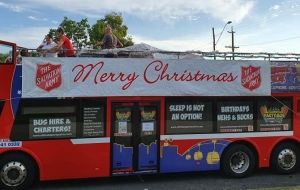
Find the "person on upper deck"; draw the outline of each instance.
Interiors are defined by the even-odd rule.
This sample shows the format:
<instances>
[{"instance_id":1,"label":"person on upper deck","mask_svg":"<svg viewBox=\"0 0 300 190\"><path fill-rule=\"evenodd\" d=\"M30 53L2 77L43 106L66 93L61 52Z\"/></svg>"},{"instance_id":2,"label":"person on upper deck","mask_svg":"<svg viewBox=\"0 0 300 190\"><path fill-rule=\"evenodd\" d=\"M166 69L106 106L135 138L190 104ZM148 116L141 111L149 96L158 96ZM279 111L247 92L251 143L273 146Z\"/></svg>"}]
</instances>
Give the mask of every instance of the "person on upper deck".
<instances>
[{"instance_id":1,"label":"person on upper deck","mask_svg":"<svg viewBox=\"0 0 300 190\"><path fill-rule=\"evenodd\" d=\"M119 48L123 47L123 45L117 37L113 34L112 29L110 26L107 26L105 29L105 34L102 40L103 41L99 43L101 44L103 49L108 49Z\"/></svg>"},{"instance_id":2,"label":"person on upper deck","mask_svg":"<svg viewBox=\"0 0 300 190\"><path fill-rule=\"evenodd\" d=\"M54 52L47 51L50 50L56 46L57 44L54 42L51 34L47 34L45 37L44 41L43 42L37 49L38 53L39 51L43 57L57 57L57 53L53 51Z\"/></svg>"},{"instance_id":3,"label":"person on upper deck","mask_svg":"<svg viewBox=\"0 0 300 190\"><path fill-rule=\"evenodd\" d=\"M58 44L53 48L49 51L51 52L53 51L58 52L62 52L62 54L59 54L66 57L75 57L75 53L72 42L71 41L65 34L64 29L61 27L59 27L56 32L57 36L59 40Z\"/></svg>"}]
</instances>

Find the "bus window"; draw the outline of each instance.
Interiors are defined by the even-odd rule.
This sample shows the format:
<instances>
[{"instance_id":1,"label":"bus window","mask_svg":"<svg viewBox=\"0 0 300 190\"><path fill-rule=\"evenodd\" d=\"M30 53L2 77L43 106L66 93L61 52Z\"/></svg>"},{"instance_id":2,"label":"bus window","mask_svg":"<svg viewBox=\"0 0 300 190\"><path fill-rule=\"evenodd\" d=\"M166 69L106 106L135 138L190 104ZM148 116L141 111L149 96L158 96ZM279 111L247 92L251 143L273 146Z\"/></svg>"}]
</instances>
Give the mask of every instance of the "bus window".
<instances>
[{"instance_id":1,"label":"bus window","mask_svg":"<svg viewBox=\"0 0 300 190\"><path fill-rule=\"evenodd\" d=\"M78 118L76 114L76 102L70 100L66 100L48 99L46 101L42 99L36 100L26 99L28 100L21 100L20 105L20 109L18 113L12 133L12 139L23 140L46 139L71 138L77 138L77 128L76 128L79 123Z\"/></svg>"},{"instance_id":2,"label":"bus window","mask_svg":"<svg viewBox=\"0 0 300 190\"><path fill-rule=\"evenodd\" d=\"M13 46L2 44L0 44L0 64L13 64L13 58L12 54L13 50Z\"/></svg>"},{"instance_id":3,"label":"bus window","mask_svg":"<svg viewBox=\"0 0 300 190\"><path fill-rule=\"evenodd\" d=\"M47 99L47 101L40 99L39 100L33 99L23 99L20 104L20 108L17 115L11 137L14 140L26 140L49 139L78 138L86 138L101 137L105 136L105 127L104 120L105 116L104 114L105 108L102 101L97 101L81 99L72 100L68 99Z\"/></svg>"},{"instance_id":4,"label":"bus window","mask_svg":"<svg viewBox=\"0 0 300 190\"><path fill-rule=\"evenodd\" d=\"M23 107L22 112L22 114L26 115L27 114L50 114L67 113L75 113L75 107L73 106L65 106L61 109L56 108L58 107L53 106L49 106L41 108L36 106L31 106L29 107Z\"/></svg>"}]
</instances>

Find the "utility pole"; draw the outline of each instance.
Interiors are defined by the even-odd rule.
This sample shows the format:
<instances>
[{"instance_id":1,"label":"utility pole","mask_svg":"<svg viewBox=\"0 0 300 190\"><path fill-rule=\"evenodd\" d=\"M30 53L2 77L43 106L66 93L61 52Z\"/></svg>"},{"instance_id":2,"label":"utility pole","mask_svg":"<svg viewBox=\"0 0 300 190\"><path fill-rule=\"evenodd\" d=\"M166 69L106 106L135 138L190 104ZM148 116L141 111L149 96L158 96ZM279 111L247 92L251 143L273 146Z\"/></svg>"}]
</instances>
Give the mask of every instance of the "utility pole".
<instances>
[{"instance_id":1,"label":"utility pole","mask_svg":"<svg viewBox=\"0 0 300 190\"><path fill-rule=\"evenodd\" d=\"M232 60L234 60L234 55L235 49L239 48L239 47L234 45L234 35L235 31L233 31L233 25L231 28L231 31L228 31L228 33L231 33L232 39L232 45L230 46L225 46L225 48L231 48L232 50Z\"/></svg>"},{"instance_id":2,"label":"utility pole","mask_svg":"<svg viewBox=\"0 0 300 190\"><path fill-rule=\"evenodd\" d=\"M212 27L213 41L213 48L214 56L214 60L216 60L215 49L216 48L215 37L214 27Z\"/></svg>"}]
</instances>

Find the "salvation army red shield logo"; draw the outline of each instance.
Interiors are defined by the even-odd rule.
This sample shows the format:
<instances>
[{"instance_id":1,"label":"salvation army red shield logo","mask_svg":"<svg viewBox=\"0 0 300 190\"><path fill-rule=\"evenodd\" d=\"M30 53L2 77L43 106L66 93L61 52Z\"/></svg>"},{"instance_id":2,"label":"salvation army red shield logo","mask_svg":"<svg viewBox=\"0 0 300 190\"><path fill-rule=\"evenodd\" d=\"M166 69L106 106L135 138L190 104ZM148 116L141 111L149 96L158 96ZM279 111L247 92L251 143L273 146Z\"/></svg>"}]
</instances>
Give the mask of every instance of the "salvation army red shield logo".
<instances>
[{"instance_id":1,"label":"salvation army red shield logo","mask_svg":"<svg viewBox=\"0 0 300 190\"><path fill-rule=\"evenodd\" d=\"M255 89L260 87L261 85L261 67L256 67L250 66L248 67L241 67L241 82L242 86L250 90L251 91Z\"/></svg>"},{"instance_id":2,"label":"salvation army red shield logo","mask_svg":"<svg viewBox=\"0 0 300 190\"><path fill-rule=\"evenodd\" d=\"M53 65L55 64L48 63L46 64L39 64L37 65L36 76L36 86L48 92L49 92L54 89L59 87L61 85L62 81L61 68L61 64Z\"/></svg>"}]
</instances>

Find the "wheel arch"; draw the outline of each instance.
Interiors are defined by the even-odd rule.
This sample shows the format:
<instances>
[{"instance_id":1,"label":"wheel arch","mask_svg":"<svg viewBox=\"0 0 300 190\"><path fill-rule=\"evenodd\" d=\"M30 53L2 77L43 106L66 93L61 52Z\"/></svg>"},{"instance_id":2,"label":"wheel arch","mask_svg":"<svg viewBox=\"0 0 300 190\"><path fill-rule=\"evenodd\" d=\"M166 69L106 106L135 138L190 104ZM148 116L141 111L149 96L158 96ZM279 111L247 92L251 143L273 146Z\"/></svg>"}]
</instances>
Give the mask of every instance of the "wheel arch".
<instances>
[{"instance_id":1,"label":"wheel arch","mask_svg":"<svg viewBox=\"0 0 300 190\"><path fill-rule=\"evenodd\" d=\"M277 142L276 143L272 148L270 152L269 159L270 157L269 162L269 167L271 164L271 157L275 150L279 145L287 143L287 144L289 143L295 145L298 149L300 152L300 142L295 139L289 138L287 139L283 139Z\"/></svg>"},{"instance_id":2,"label":"wheel arch","mask_svg":"<svg viewBox=\"0 0 300 190\"><path fill-rule=\"evenodd\" d=\"M224 155L225 155L225 152L229 150L232 147L236 145L244 145L248 147L254 154L255 158L255 168L257 168L259 163L259 156L258 151L256 146L250 142L246 140L238 140L236 141L235 141L229 144L223 151L221 156L221 160L222 160Z\"/></svg>"},{"instance_id":3,"label":"wheel arch","mask_svg":"<svg viewBox=\"0 0 300 190\"><path fill-rule=\"evenodd\" d=\"M33 161L35 165L36 175L37 179L41 180L40 179L40 162L37 157L32 154L29 152L23 150L19 150L17 149L15 150L9 150L5 151L0 154L0 159L5 156L8 155L13 154L17 154L25 156L29 158Z\"/></svg>"}]
</instances>

